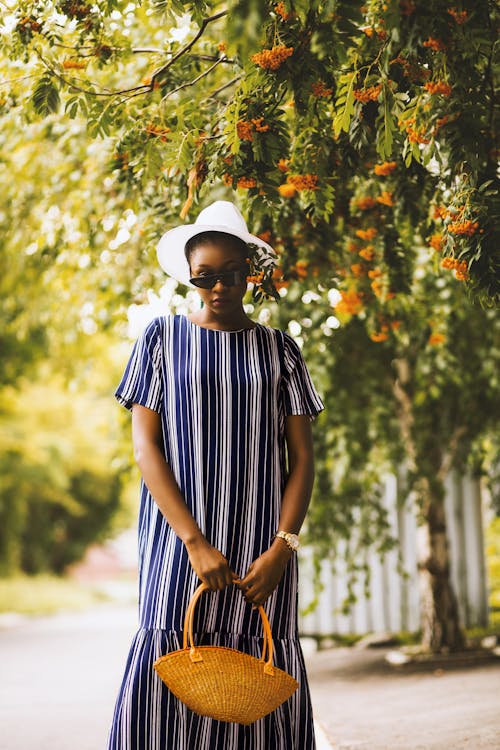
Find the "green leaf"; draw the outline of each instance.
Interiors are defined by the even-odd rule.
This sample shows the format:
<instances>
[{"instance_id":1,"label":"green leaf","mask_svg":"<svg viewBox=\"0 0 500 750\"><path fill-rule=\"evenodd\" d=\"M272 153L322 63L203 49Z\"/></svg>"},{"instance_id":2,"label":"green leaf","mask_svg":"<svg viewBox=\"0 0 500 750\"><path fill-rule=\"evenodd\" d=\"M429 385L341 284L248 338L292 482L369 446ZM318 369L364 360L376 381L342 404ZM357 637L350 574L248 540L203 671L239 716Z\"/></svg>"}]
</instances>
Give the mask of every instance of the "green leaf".
<instances>
[{"instance_id":1,"label":"green leaf","mask_svg":"<svg viewBox=\"0 0 500 750\"><path fill-rule=\"evenodd\" d=\"M50 76L46 75L38 81L34 89L31 100L36 113L42 116L46 116L57 111L60 105L60 98L58 89L54 81Z\"/></svg>"},{"instance_id":2,"label":"green leaf","mask_svg":"<svg viewBox=\"0 0 500 750\"><path fill-rule=\"evenodd\" d=\"M75 119L77 115L79 106L79 101L78 97L73 97L67 101L65 106L65 110L66 114L71 118L69 119Z\"/></svg>"},{"instance_id":3,"label":"green leaf","mask_svg":"<svg viewBox=\"0 0 500 750\"><path fill-rule=\"evenodd\" d=\"M333 123L333 129L336 136L338 136L342 130L348 133L351 118L354 111L354 82L357 73L353 72L340 77L343 84L339 92L337 99L337 113L334 118Z\"/></svg>"},{"instance_id":4,"label":"green leaf","mask_svg":"<svg viewBox=\"0 0 500 750\"><path fill-rule=\"evenodd\" d=\"M379 108L379 115L377 119L378 130L377 131L377 152L382 159L386 159L391 156L393 150L394 136L393 134L396 129L393 110L390 108L393 101L392 93L387 83L385 83L382 90L382 102ZM394 108L396 112L400 109L401 103L399 102Z\"/></svg>"}]
</instances>

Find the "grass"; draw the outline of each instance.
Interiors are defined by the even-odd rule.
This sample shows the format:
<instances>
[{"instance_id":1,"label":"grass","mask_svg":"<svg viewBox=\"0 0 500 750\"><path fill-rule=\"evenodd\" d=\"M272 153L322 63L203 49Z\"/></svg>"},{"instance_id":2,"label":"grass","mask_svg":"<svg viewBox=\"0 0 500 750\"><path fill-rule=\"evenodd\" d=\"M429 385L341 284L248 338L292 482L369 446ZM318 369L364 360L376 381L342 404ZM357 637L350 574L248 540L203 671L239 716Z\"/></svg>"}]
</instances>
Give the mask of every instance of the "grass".
<instances>
[{"instance_id":1,"label":"grass","mask_svg":"<svg viewBox=\"0 0 500 750\"><path fill-rule=\"evenodd\" d=\"M81 584L71 579L46 574L33 576L19 575L0 579L0 614L15 613L31 616L52 614L62 610L82 610L108 599L106 595L95 587Z\"/></svg>"}]
</instances>

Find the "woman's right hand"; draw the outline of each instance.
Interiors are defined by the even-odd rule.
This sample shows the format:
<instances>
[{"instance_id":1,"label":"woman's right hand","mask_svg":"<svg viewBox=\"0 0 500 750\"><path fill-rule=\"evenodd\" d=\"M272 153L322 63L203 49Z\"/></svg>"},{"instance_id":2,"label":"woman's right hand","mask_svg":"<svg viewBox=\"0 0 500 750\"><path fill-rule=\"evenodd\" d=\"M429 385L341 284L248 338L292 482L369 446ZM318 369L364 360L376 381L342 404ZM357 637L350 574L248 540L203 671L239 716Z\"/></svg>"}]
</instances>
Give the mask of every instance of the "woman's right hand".
<instances>
[{"instance_id":1,"label":"woman's right hand","mask_svg":"<svg viewBox=\"0 0 500 750\"><path fill-rule=\"evenodd\" d=\"M221 590L232 583L237 578L236 574L232 571L226 559L221 552L212 546L204 537L200 536L195 540L186 543L186 549L193 569L202 582L206 584L212 590Z\"/></svg>"}]
</instances>

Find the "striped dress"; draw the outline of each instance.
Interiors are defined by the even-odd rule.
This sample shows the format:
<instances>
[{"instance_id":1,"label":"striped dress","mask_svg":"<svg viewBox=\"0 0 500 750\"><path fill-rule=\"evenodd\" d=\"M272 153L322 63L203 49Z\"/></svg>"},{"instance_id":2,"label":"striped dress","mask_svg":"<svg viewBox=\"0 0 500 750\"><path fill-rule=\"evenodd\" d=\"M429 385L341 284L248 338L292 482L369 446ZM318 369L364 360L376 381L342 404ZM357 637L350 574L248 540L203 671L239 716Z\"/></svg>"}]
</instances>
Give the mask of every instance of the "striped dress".
<instances>
[{"instance_id":1,"label":"striped dress","mask_svg":"<svg viewBox=\"0 0 500 750\"><path fill-rule=\"evenodd\" d=\"M325 407L314 387L297 343L285 332L258 324L253 328L231 331L202 328L181 314L154 318L137 341L115 396L129 410L135 402L161 414L164 455L175 476L186 503L208 541L227 558L232 569L243 578L251 562L270 546L279 521L282 494L287 477L285 416L304 413L312 419ZM314 750L315 744L309 689L297 629L297 556L290 559L281 582L265 604L273 633L275 665L291 673L301 685L292 697L274 712L249 726L216 721L193 713L167 689L152 668L155 658L182 647L183 618L189 601L199 581L191 566L184 546L167 523L142 480L139 517L139 628L133 639L115 709L107 750ZM219 592L206 592L197 606L195 616L195 642L222 645L260 656L262 645L262 628L259 614L246 603L236 585Z\"/></svg>"}]
</instances>

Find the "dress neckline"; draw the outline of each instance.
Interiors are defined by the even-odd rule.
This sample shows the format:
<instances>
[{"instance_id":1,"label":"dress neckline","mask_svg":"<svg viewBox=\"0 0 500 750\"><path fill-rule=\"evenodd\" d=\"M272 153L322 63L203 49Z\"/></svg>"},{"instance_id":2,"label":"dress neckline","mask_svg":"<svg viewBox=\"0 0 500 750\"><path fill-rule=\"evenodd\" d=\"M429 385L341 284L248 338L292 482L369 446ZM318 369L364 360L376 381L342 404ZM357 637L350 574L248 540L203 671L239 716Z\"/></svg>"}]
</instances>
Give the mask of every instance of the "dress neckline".
<instances>
[{"instance_id":1,"label":"dress neckline","mask_svg":"<svg viewBox=\"0 0 500 750\"><path fill-rule=\"evenodd\" d=\"M187 315L181 315L180 313L179 317L184 318L187 322L187 323L195 328L197 328L208 331L213 331L219 333L238 333L257 330L255 329L260 325L256 322L253 326L249 326L245 328L235 329L227 329L209 328L195 323L189 319Z\"/></svg>"}]
</instances>

